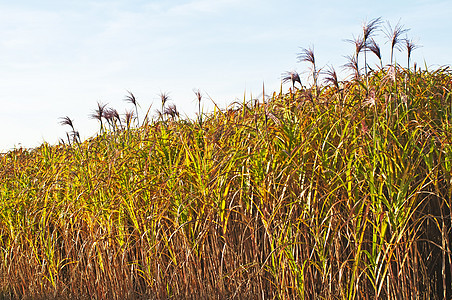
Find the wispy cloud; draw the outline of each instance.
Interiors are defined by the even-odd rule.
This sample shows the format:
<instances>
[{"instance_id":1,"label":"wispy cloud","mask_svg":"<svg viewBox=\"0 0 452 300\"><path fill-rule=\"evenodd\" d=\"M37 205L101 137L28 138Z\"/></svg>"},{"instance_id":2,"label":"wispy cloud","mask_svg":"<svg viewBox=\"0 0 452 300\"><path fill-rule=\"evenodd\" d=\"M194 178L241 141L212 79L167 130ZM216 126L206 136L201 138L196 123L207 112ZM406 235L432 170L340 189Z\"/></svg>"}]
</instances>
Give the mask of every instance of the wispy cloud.
<instances>
[{"instance_id":1,"label":"wispy cloud","mask_svg":"<svg viewBox=\"0 0 452 300\"><path fill-rule=\"evenodd\" d=\"M208 0L193 0L181 4L177 4L169 8L168 13L176 15L191 15L201 13L215 14L220 12L224 12L225 9L230 9L239 6L243 7L250 3L255 1L248 1L248 3L238 0L214 0L216 1Z\"/></svg>"}]
</instances>

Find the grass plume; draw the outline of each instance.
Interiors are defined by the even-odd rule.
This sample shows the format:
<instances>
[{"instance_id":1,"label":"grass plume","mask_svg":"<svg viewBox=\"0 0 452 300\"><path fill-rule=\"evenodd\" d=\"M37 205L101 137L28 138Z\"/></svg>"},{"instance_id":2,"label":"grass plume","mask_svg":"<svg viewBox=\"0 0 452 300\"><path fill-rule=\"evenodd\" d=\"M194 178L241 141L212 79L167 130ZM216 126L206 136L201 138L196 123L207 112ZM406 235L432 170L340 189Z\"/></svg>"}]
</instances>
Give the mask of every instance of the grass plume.
<instances>
[{"instance_id":1,"label":"grass plume","mask_svg":"<svg viewBox=\"0 0 452 300\"><path fill-rule=\"evenodd\" d=\"M198 101L198 121L201 126L202 122L202 119L201 104L203 96L200 89L196 89L198 90L193 90L194 94L195 92L197 103Z\"/></svg>"},{"instance_id":2,"label":"grass plume","mask_svg":"<svg viewBox=\"0 0 452 300\"><path fill-rule=\"evenodd\" d=\"M100 102L97 102L97 107L91 115L90 113L90 118L98 120L100 124L100 130L101 134L104 130L103 121L104 114L107 104L104 104Z\"/></svg>"},{"instance_id":3,"label":"grass plume","mask_svg":"<svg viewBox=\"0 0 452 300\"><path fill-rule=\"evenodd\" d=\"M393 28L392 26L389 21L388 21L384 32L390 44L391 53L390 56L390 64L393 64L393 59L394 49L401 51L401 44L402 44L404 40L401 36L406 33L410 29L406 29L398 22Z\"/></svg>"},{"instance_id":4,"label":"grass plume","mask_svg":"<svg viewBox=\"0 0 452 300\"><path fill-rule=\"evenodd\" d=\"M138 111L138 107L139 105L134 94L132 92L128 91L127 92L128 94L124 100L134 105L135 109L136 116L137 120L138 125L139 124Z\"/></svg>"},{"instance_id":5,"label":"grass plume","mask_svg":"<svg viewBox=\"0 0 452 300\"><path fill-rule=\"evenodd\" d=\"M295 91L295 83L298 82L302 88L302 84L299 75L296 71L290 71L284 73L282 79L282 83L291 82L293 90Z\"/></svg>"},{"instance_id":6,"label":"grass plume","mask_svg":"<svg viewBox=\"0 0 452 300\"><path fill-rule=\"evenodd\" d=\"M313 47L309 47L311 48L301 48L302 51L297 55L298 61L301 62L307 62L311 64L311 75L313 79L314 84L313 86L315 90L314 93L316 96L318 92L318 83L317 83L319 72L317 69L316 64L314 51Z\"/></svg>"},{"instance_id":7,"label":"grass plume","mask_svg":"<svg viewBox=\"0 0 452 300\"><path fill-rule=\"evenodd\" d=\"M419 48L419 45L416 44L411 40L407 38L405 40L405 44L407 51L407 68L409 71L410 67L410 62L412 51L413 51L418 48Z\"/></svg>"}]
</instances>

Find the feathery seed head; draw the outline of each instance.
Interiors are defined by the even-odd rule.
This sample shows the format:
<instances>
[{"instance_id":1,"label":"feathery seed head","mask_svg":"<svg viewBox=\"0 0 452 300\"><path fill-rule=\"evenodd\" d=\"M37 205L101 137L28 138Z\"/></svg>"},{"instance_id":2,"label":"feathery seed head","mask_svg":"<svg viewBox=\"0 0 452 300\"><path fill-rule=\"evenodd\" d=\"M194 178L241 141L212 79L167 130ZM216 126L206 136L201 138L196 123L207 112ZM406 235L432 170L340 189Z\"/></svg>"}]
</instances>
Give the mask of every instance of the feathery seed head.
<instances>
[{"instance_id":1,"label":"feathery seed head","mask_svg":"<svg viewBox=\"0 0 452 300\"><path fill-rule=\"evenodd\" d=\"M104 110L103 114L104 118L108 120L112 120L115 119L119 121L120 119L120 118L119 114L117 110L113 108L108 108Z\"/></svg>"},{"instance_id":2,"label":"feathery seed head","mask_svg":"<svg viewBox=\"0 0 452 300\"><path fill-rule=\"evenodd\" d=\"M107 105L108 104L102 104L101 102L97 102L98 108L94 110L94 111L90 116L90 118L99 120L100 122L102 119L103 116L104 118L104 112Z\"/></svg>"},{"instance_id":3,"label":"feathery seed head","mask_svg":"<svg viewBox=\"0 0 452 300\"><path fill-rule=\"evenodd\" d=\"M125 99L124 100L124 101L132 103L135 106L139 105L138 104L136 99L133 93L129 91L127 91L129 95L127 95Z\"/></svg>"},{"instance_id":4,"label":"feathery seed head","mask_svg":"<svg viewBox=\"0 0 452 300\"><path fill-rule=\"evenodd\" d=\"M387 22L387 25L384 32L388 40L391 44L391 49L396 49L400 51L400 43L405 39L401 39L401 35L409 31L409 29L404 29L400 22L399 21L393 29L390 23L391 22Z\"/></svg>"},{"instance_id":5,"label":"feathery seed head","mask_svg":"<svg viewBox=\"0 0 452 300\"><path fill-rule=\"evenodd\" d=\"M131 111L126 110L124 116L124 120L127 126L128 127L129 127L133 118L134 114L134 113L135 112Z\"/></svg>"},{"instance_id":6,"label":"feathery seed head","mask_svg":"<svg viewBox=\"0 0 452 300\"><path fill-rule=\"evenodd\" d=\"M288 81L292 82L293 87L296 82L297 82L301 85L302 85L301 82L299 75L296 71L288 71L290 72L286 72L283 74L282 81L283 83L290 82Z\"/></svg>"},{"instance_id":7,"label":"feathery seed head","mask_svg":"<svg viewBox=\"0 0 452 300\"><path fill-rule=\"evenodd\" d=\"M161 100L162 104L162 107L165 107L163 106L167 103L166 102L170 100L169 93L165 92L161 92L160 95Z\"/></svg>"},{"instance_id":8,"label":"feathery seed head","mask_svg":"<svg viewBox=\"0 0 452 300\"><path fill-rule=\"evenodd\" d=\"M344 64L343 67L345 68L353 71L354 77L355 79L359 78L359 71L358 62L356 58L356 56L351 56L345 56L345 57L348 61L348 63Z\"/></svg>"},{"instance_id":9,"label":"feathery seed head","mask_svg":"<svg viewBox=\"0 0 452 300\"><path fill-rule=\"evenodd\" d=\"M315 58L314 51L312 47L311 47L307 49L305 48L300 48L303 50L298 54L297 58L299 59L299 62L307 61L314 65L315 65Z\"/></svg>"},{"instance_id":10,"label":"feathery seed head","mask_svg":"<svg viewBox=\"0 0 452 300\"><path fill-rule=\"evenodd\" d=\"M420 47L420 46L415 44L412 40L406 38L405 40L405 44L407 49L408 55L408 57L412 57L411 56L412 51Z\"/></svg>"},{"instance_id":11,"label":"feathery seed head","mask_svg":"<svg viewBox=\"0 0 452 300\"><path fill-rule=\"evenodd\" d=\"M177 117L179 116L179 112L177 110L176 106L173 104L169 105L166 109L165 107L164 114L169 115L173 120L177 115Z\"/></svg>"},{"instance_id":12,"label":"feathery seed head","mask_svg":"<svg viewBox=\"0 0 452 300\"><path fill-rule=\"evenodd\" d=\"M378 44L372 39L368 42L367 49L368 49L373 53L381 60L381 50Z\"/></svg>"},{"instance_id":13,"label":"feathery seed head","mask_svg":"<svg viewBox=\"0 0 452 300\"><path fill-rule=\"evenodd\" d=\"M364 40L362 36L358 36L357 38L353 37L353 39L347 39L344 41L351 43L355 45L355 56L358 56L361 51L365 50L365 44Z\"/></svg>"},{"instance_id":14,"label":"feathery seed head","mask_svg":"<svg viewBox=\"0 0 452 300\"><path fill-rule=\"evenodd\" d=\"M365 43L370 37L371 37L373 32L377 29L382 22L381 17L377 17L379 18L374 19L367 23L364 23L362 29L363 27L363 39Z\"/></svg>"},{"instance_id":15,"label":"feathery seed head","mask_svg":"<svg viewBox=\"0 0 452 300\"><path fill-rule=\"evenodd\" d=\"M326 70L325 73L327 75L325 79L324 78L325 83L329 84L333 84L336 88L338 91L339 89L339 82L336 71L335 71L334 67L330 67L329 70Z\"/></svg>"},{"instance_id":16,"label":"feathery seed head","mask_svg":"<svg viewBox=\"0 0 452 300\"><path fill-rule=\"evenodd\" d=\"M194 89L193 91L195 94L197 98L198 102L201 102L203 96L200 90L198 89Z\"/></svg>"},{"instance_id":17,"label":"feathery seed head","mask_svg":"<svg viewBox=\"0 0 452 300\"><path fill-rule=\"evenodd\" d=\"M63 117L59 118L63 120L59 122L61 123L60 124L64 126L64 125L68 125L74 130L73 122L67 115L66 117Z\"/></svg>"}]
</instances>

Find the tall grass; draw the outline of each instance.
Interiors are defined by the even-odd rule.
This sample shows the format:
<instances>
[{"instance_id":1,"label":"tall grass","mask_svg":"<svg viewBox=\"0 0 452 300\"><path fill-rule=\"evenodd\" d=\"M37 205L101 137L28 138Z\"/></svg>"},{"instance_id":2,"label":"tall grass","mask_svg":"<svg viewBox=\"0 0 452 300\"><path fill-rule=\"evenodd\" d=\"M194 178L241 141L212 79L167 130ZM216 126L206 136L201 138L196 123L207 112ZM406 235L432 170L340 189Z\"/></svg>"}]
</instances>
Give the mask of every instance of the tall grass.
<instances>
[{"instance_id":1,"label":"tall grass","mask_svg":"<svg viewBox=\"0 0 452 300\"><path fill-rule=\"evenodd\" d=\"M106 128L102 122L99 135L87 141L53 146L46 144L32 150L16 149L0 156L0 297L8 299L28 298L167 299L231 298L332 299L442 299L452 297L451 231L452 161L451 121L452 111L452 74L449 68L413 72L396 65L388 69L383 68L349 81L339 82L333 68L323 86L317 80L313 87L274 95L263 103L243 102L224 110L218 110L192 121L171 117L148 121L135 128L130 125ZM75 130L66 118L62 121Z\"/></svg>"}]
</instances>

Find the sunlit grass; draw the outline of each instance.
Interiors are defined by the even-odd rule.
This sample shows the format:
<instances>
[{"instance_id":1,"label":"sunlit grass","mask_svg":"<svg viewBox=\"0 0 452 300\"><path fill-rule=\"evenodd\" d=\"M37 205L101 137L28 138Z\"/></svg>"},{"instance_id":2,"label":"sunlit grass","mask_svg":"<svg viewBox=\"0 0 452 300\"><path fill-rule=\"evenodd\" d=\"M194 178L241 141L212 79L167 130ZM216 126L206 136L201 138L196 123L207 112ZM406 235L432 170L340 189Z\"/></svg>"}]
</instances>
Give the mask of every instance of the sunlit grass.
<instances>
[{"instance_id":1,"label":"sunlit grass","mask_svg":"<svg viewBox=\"0 0 452 300\"><path fill-rule=\"evenodd\" d=\"M291 77L293 91L274 95L268 99L239 103L225 110L212 112L192 121L180 119L174 108L166 107L167 94L162 94L160 117L154 120L145 117L140 124L130 111L124 123L112 113L110 120L97 110L92 116L100 121L99 135L82 143L68 117L61 122L73 130L67 142L53 146L46 144L32 150L16 149L0 156L0 296L6 298L57 298L86 297L102 299L150 298L331 299L443 299L451 296L451 193L452 143L451 139L452 75L449 67L431 71L409 70L393 64L340 83L333 68L323 86L313 66L313 87L295 89L295 77ZM136 98L130 93L127 99L137 107Z\"/></svg>"}]
</instances>

